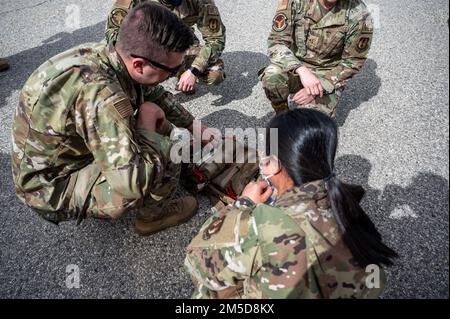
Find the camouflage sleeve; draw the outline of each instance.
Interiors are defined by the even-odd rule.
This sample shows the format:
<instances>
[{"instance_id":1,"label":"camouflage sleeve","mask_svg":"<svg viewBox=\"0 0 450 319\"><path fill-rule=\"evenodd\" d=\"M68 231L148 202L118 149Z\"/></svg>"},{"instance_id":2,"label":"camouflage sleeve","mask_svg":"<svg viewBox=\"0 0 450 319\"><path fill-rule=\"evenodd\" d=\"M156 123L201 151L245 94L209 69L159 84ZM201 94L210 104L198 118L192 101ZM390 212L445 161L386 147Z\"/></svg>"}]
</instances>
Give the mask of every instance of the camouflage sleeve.
<instances>
[{"instance_id":1,"label":"camouflage sleeve","mask_svg":"<svg viewBox=\"0 0 450 319\"><path fill-rule=\"evenodd\" d=\"M198 68L202 72L206 69L208 65L217 61L220 57L225 48L226 36L226 29L223 23L218 9L214 1L215 0L199 0L199 14L197 26L202 35L205 44L201 49L199 54L192 64Z\"/></svg>"},{"instance_id":2,"label":"camouflage sleeve","mask_svg":"<svg viewBox=\"0 0 450 319\"><path fill-rule=\"evenodd\" d=\"M370 13L365 11L363 14L359 13L358 17L352 18L350 17L351 22L350 23L345 40L345 44L341 60L335 68L329 69L317 69L315 73L321 81L323 87L328 93L332 93L336 89L344 87L353 76L360 72L367 58L371 44L373 35L373 21Z\"/></svg>"},{"instance_id":3,"label":"camouflage sleeve","mask_svg":"<svg viewBox=\"0 0 450 319\"><path fill-rule=\"evenodd\" d=\"M144 97L145 101L154 103L158 105L162 108L165 113L167 119L173 124L177 127L182 128L188 128L192 124L195 119L190 112L183 107L175 98L172 93L165 90L163 86L159 85L152 87L147 87L143 88L144 92Z\"/></svg>"},{"instance_id":4,"label":"camouflage sleeve","mask_svg":"<svg viewBox=\"0 0 450 319\"><path fill-rule=\"evenodd\" d=\"M111 43L115 44L117 39L121 23L129 11L141 2L145 0L116 0L114 4L109 13L106 26L105 34L107 43Z\"/></svg>"},{"instance_id":5,"label":"camouflage sleeve","mask_svg":"<svg viewBox=\"0 0 450 319\"><path fill-rule=\"evenodd\" d=\"M169 138L147 130L139 130L135 132L130 126L130 120L134 112L130 102L125 94L121 91L119 85L110 84L102 87L98 85L88 85L83 88L78 97L75 108L76 128L77 132L84 140L87 146L93 155L95 163L100 167L102 173L106 178L113 191L117 192L127 199L141 199L152 187L152 183L166 165L170 159L170 151L172 144Z\"/></svg>"},{"instance_id":6,"label":"camouflage sleeve","mask_svg":"<svg viewBox=\"0 0 450 319\"><path fill-rule=\"evenodd\" d=\"M300 3L296 0L281 0L281 2L278 6L273 22L272 29L268 41L268 53L271 63L278 66L287 72L293 71L302 65L301 63L292 50L294 46L295 36L295 22Z\"/></svg>"},{"instance_id":7,"label":"camouflage sleeve","mask_svg":"<svg viewBox=\"0 0 450 319\"><path fill-rule=\"evenodd\" d=\"M192 241L187 250L187 256L185 260L185 268L191 276L195 287L193 298L238 298L242 293L243 282L254 275L261 266L260 250L257 241L256 228L251 213L252 209L243 207L239 208L229 206L213 216L204 224L199 233Z\"/></svg>"}]
</instances>

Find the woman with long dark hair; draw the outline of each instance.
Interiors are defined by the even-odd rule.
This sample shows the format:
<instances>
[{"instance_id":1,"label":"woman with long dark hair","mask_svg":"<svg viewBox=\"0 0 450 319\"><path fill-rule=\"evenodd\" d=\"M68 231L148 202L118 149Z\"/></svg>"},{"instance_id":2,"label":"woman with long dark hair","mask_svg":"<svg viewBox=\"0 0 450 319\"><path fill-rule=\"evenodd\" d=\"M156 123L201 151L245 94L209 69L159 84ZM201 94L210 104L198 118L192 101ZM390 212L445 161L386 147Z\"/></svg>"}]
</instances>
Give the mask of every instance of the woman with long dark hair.
<instances>
[{"instance_id":1,"label":"woman with long dark hair","mask_svg":"<svg viewBox=\"0 0 450 319\"><path fill-rule=\"evenodd\" d=\"M359 204L364 194L362 187L340 182L334 171L334 163L338 141L336 125L333 120L318 111L307 109L300 109L281 113L269 122L269 128L277 129L278 139L278 154L270 154L268 142L267 156L261 157L260 168L264 180L250 183L237 201L208 220L189 246L185 265L193 280L196 289L194 298L376 298L382 293L385 281L383 267L391 265L397 254L383 243L379 232Z\"/></svg>"}]
</instances>

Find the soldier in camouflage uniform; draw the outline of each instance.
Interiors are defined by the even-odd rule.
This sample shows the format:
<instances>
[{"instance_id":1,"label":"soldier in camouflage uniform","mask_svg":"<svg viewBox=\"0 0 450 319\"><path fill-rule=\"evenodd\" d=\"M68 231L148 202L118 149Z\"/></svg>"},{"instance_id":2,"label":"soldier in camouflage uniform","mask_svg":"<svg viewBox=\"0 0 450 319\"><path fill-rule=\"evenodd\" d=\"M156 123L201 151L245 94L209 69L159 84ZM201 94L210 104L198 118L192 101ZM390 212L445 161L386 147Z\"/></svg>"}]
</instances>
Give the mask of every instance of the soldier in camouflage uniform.
<instances>
[{"instance_id":1,"label":"soldier in camouflage uniform","mask_svg":"<svg viewBox=\"0 0 450 319\"><path fill-rule=\"evenodd\" d=\"M173 66L182 64L185 51L193 44L194 38L190 29L185 26L168 9L156 4L144 4L130 14L132 22L124 30L124 42L120 49L103 43L82 45L55 56L38 68L27 81L20 95L20 100L15 115L12 133L12 166L16 193L20 199L47 220L56 223L73 219L81 220L86 217L107 218L117 218L135 208L141 208L135 224L137 232L142 235L147 235L182 222L195 214L197 206L196 198L188 197L171 201L180 173L180 165L172 163L169 155L172 143L168 136L171 126L186 128L191 127L194 119L189 112L158 88L150 90L147 84L164 80L171 74L177 74ZM134 48L137 52L152 49L166 58L158 66L148 58L134 58L123 48L130 40L129 33L136 36ZM149 16L154 24L166 25L166 33L159 39L147 30L158 28L141 18L134 12ZM145 88L137 82L146 84Z\"/></svg>"},{"instance_id":2,"label":"soldier in camouflage uniform","mask_svg":"<svg viewBox=\"0 0 450 319\"><path fill-rule=\"evenodd\" d=\"M311 107L324 112L334 118L339 99L348 80L361 71L367 57L372 40L373 28L372 19L365 4L360 0L281 0L274 18L272 29L268 42L268 52L271 63L262 73L261 77L266 94L276 112L281 112L288 109L288 99L290 94L294 94L292 100L301 107Z\"/></svg>"},{"instance_id":3,"label":"soldier in camouflage uniform","mask_svg":"<svg viewBox=\"0 0 450 319\"><path fill-rule=\"evenodd\" d=\"M3 71L8 70L10 66L9 65L8 61L6 59L0 58L0 72Z\"/></svg>"},{"instance_id":4,"label":"soldier in camouflage uniform","mask_svg":"<svg viewBox=\"0 0 450 319\"><path fill-rule=\"evenodd\" d=\"M350 249L343 234L362 224L364 237L371 237L371 242L380 241L375 245L371 244L358 248L358 252L372 251L377 244L388 256L395 256L381 242L381 237L357 203L345 215L351 214L355 220L345 220L346 230L341 229L342 216L332 208L332 204L347 207L343 202L335 203L330 195L330 189L341 191L343 186L333 174L321 172L320 165L328 162L327 156L319 159L315 156L323 147L315 148L316 144L323 146L328 132L335 132L330 140L335 140L337 132L335 125L329 117L315 110L300 109L283 112L284 118L276 117L273 127L284 128L284 132L279 132L280 139L297 141L297 146L301 151L293 151L294 157L281 154L296 148L291 145L284 149L280 144L280 155L263 158L260 165L261 173L277 188L278 196L274 205L263 204L274 195L266 181L252 182L245 188L240 198L213 216L204 224L199 233L188 246L185 267L191 276L195 287L193 298L274 298L278 299L313 298L377 298L383 290L385 279L384 271L379 268L378 284L371 287L371 271L367 271L366 265L383 263L390 264L389 260L381 258L357 259ZM306 172L299 182L298 171ZM300 117L297 128L291 126ZM354 192L346 201L354 201ZM293 170L284 165L287 160ZM314 172L309 171L307 167L315 167ZM303 112L292 116L291 112ZM356 241L362 242L363 238L358 237ZM329 147L331 153L336 147ZM302 161L303 166L295 166Z\"/></svg>"},{"instance_id":5,"label":"soldier in camouflage uniform","mask_svg":"<svg viewBox=\"0 0 450 319\"><path fill-rule=\"evenodd\" d=\"M178 75L179 78L178 89L187 93L194 93L196 81L208 85L217 85L223 82L225 78L224 68L224 64L220 57L225 47L225 27L222 22L218 9L213 0L148 0L161 3L173 12L188 26L192 28L195 24L201 33L205 43L204 47L200 45L198 39L188 52L185 59L185 65ZM106 30L106 38L108 42L115 42L121 22L129 10L145 0L117 0L109 14Z\"/></svg>"}]
</instances>

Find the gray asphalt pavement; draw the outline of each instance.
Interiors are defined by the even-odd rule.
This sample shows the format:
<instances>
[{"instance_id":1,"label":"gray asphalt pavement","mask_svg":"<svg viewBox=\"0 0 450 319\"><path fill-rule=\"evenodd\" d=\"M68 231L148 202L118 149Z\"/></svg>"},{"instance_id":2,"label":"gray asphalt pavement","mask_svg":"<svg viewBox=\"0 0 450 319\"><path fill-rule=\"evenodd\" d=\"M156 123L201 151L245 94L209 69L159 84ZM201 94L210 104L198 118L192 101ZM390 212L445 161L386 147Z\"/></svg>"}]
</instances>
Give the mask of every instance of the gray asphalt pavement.
<instances>
[{"instance_id":1,"label":"gray asphalt pavement","mask_svg":"<svg viewBox=\"0 0 450 319\"><path fill-rule=\"evenodd\" d=\"M449 55L448 0L442 0L367 0L379 18L371 53L363 72L351 81L345 93L337 116L341 136L338 160L339 175L346 180L362 184L367 190L364 206L388 242L402 256L388 272L389 280L384 298L449 298L449 231L448 227L449 199ZM16 199L11 179L9 154L11 121L21 87L31 72L48 58L75 45L102 39L106 15L112 1L70 0L0 0L0 57L7 57L12 65L11 71L0 73L0 298L185 298L190 296L192 287L182 267L185 247L210 213L207 200L202 199L200 213L190 223L147 238L139 238L132 230L133 215L114 221L87 220L79 226L71 222L57 227L43 221ZM266 40L278 0L216 0L228 30L225 57L228 79L222 86L210 89L200 88L195 96L179 97L196 117L217 128L262 126L273 114L257 79L257 71L266 64ZM80 268L80 289L68 289L66 285L66 267L72 263ZM79 29L66 26L72 3L79 4L81 19Z\"/></svg>"}]
</instances>

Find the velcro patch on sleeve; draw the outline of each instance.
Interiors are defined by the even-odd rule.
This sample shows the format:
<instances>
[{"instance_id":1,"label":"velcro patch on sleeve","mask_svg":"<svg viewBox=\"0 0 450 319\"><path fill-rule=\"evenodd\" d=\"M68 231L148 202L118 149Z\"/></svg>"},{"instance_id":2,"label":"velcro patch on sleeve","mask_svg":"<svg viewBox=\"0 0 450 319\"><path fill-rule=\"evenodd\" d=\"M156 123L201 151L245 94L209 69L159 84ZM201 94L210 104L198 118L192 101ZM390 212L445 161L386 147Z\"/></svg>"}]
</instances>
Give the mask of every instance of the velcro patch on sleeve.
<instances>
[{"instance_id":1,"label":"velcro patch on sleeve","mask_svg":"<svg viewBox=\"0 0 450 319\"><path fill-rule=\"evenodd\" d=\"M115 106L114 107L122 119L128 118L134 114L134 111L130 101L128 98L123 98L123 99L116 101L113 105Z\"/></svg>"},{"instance_id":2,"label":"velcro patch on sleeve","mask_svg":"<svg viewBox=\"0 0 450 319\"><path fill-rule=\"evenodd\" d=\"M115 4L117 6L118 6L129 9L131 6L132 0L117 0Z\"/></svg>"},{"instance_id":3,"label":"velcro patch on sleeve","mask_svg":"<svg viewBox=\"0 0 450 319\"><path fill-rule=\"evenodd\" d=\"M288 6L289 0L282 0L280 4L278 5L277 10L278 11L284 11L288 9Z\"/></svg>"}]
</instances>

